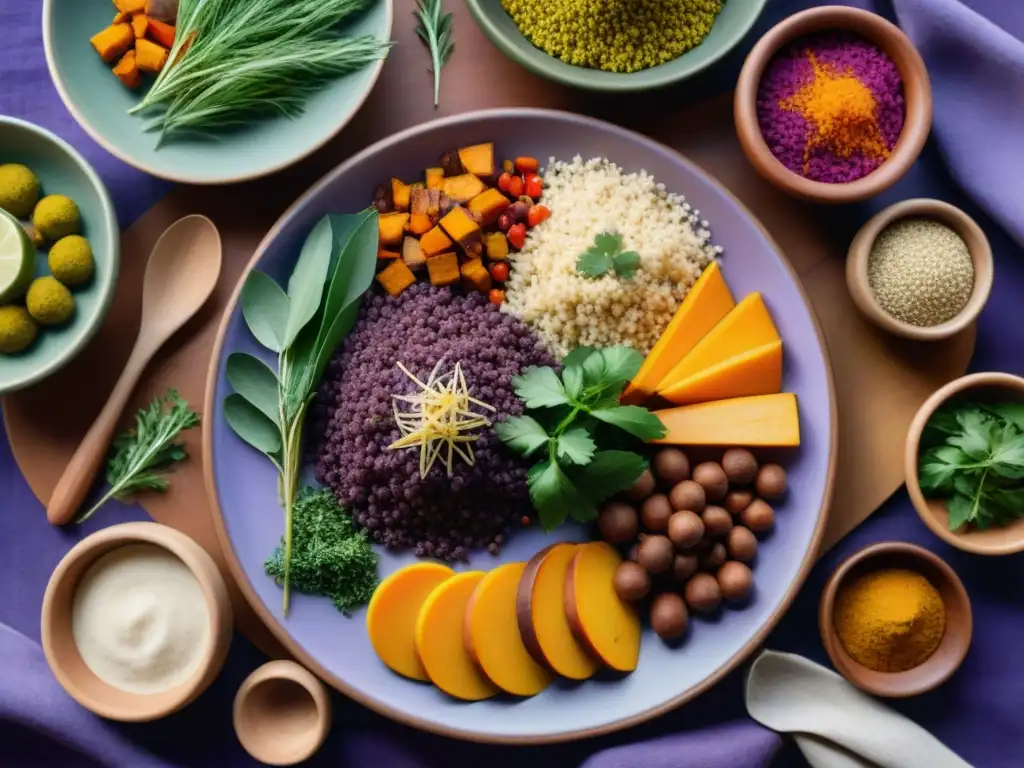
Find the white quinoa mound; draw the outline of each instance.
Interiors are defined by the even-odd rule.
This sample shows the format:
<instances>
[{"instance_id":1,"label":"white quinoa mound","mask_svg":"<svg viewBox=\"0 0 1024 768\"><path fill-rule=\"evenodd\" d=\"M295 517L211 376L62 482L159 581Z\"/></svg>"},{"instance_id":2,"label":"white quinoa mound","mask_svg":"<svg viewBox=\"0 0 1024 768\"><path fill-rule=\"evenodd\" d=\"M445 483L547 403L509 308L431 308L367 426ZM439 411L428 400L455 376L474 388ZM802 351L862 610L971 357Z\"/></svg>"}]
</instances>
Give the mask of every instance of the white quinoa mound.
<instances>
[{"instance_id":1,"label":"white quinoa mound","mask_svg":"<svg viewBox=\"0 0 1024 768\"><path fill-rule=\"evenodd\" d=\"M647 355L704 268L720 253L722 248L712 245L708 225L681 195L670 193L646 171L628 174L605 158L585 161L578 156L568 163L550 160L544 175L543 203L552 211L551 217L530 231L524 249L511 257L512 267L502 310L517 315L539 335L552 353L560 357L581 345L600 347L627 344ZM593 246L596 234L614 232L622 236L622 250L638 252L641 266L630 280L611 272L594 280L576 272L577 259Z\"/></svg>"}]
</instances>

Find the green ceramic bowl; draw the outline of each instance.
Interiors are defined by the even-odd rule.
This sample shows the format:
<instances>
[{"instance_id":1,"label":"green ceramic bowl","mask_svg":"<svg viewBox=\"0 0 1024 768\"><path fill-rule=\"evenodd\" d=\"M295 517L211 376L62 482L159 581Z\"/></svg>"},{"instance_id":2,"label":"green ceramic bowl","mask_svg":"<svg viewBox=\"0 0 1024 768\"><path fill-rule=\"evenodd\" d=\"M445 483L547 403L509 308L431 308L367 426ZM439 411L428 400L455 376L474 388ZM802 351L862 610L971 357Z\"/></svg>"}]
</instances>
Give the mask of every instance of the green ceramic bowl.
<instances>
[{"instance_id":1,"label":"green ceramic bowl","mask_svg":"<svg viewBox=\"0 0 1024 768\"><path fill-rule=\"evenodd\" d=\"M571 65L549 55L536 47L526 39L503 8L501 0L466 0L471 13L486 35L503 53L535 74L575 88L609 92L643 91L675 84L690 78L718 61L737 45L752 27L766 4L767 0L727 0L706 39L698 46L670 62L634 73L613 73Z\"/></svg>"},{"instance_id":2,"label":"green ceramic bowl","mask_svg":"<svg viewBox=\"0 0 1024 768\"><path fill-rule=\"evenodd\" d=\"M88 284L75 290L76 312L73 318L63 327L41 329L36 341L28 350L16 355L0 355L0 394L23 388L52 374L75 356L89 341L102 323L112 299L119 268L120 248L119 229L115 211L102 181L85 159L69 145L44 129L14 118L0 116L0 164L17 163L28 166L40 179L43 194L63 194L75 201L82 216L82 233L90 242L94 253L95 275ZM49 275L46 252L37 253L36 275Z\"/></svg>"},{"instance_id":3,"label":"green ceramic bowl","mask_svg":"<svg viewBox=\"0 0 1024 768\"><path fill-rule=\"evenodd\" d=\"M111 24L115 10L109 0L44 0L43 37L49 72L65 105L86 132L110 153L146 173L172 181L197 184L224 184L260 177L289 166L315 151L339 132L357 112L372 89L383 65L382 60L333 82L310 99L303 114L295 119L279 117L257 120L242 128L206 137L181 138L156 149L156 134L145 132L146 118L126 114L140 99L140 95L123 87L91 46L89 37ZM354 35L368 34L385 41L391 37L394 0L377 0L370 9L352 22L344 32Z\"/></svg>"}]
</instances>

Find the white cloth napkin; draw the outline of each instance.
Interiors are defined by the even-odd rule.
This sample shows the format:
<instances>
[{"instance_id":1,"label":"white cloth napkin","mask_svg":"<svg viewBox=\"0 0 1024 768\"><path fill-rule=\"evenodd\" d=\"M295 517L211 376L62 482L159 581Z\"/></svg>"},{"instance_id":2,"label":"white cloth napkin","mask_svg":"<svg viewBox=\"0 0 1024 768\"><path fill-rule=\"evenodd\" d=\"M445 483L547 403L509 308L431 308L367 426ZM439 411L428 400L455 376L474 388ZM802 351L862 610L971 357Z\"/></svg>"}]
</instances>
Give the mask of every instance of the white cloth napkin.
<instances>
[{"instance_id":1,"label":"white cloth napkin","mask_svg":"<svg viewBox=\"0 0 1024 768\"><path fill-rule=\"evenodd\" d=\"M775 731L792 734L808 762L815 768L971 768L968 764L921 727L862 692L835 673L800 656L766 650L753 663L746 682L745 698L748 711L754 720Z\"/></svg>"}]
</instances>

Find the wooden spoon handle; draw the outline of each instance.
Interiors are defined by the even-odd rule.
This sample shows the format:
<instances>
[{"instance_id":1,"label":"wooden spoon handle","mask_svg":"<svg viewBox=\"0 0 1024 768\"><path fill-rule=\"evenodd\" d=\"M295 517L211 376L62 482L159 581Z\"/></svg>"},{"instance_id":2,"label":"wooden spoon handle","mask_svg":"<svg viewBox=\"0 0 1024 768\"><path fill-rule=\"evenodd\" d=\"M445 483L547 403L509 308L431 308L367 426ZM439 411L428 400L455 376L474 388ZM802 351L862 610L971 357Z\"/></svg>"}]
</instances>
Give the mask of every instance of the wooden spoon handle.
<instances>
[{"instance_id":1,"label":"wooden spoon handle","mask_svg":"<svg viewBox=\"0 0 1024 768\"><path fill-rule=\"evenodd\" d=\"M105 405L76 451L53 491L46 509L48 521L54 525L65 525L74 518L91 488L97 472L105 457L112 438L127 402L153 353L152 349L137 342L125 367Z\"/></svg>"}]
</instances>

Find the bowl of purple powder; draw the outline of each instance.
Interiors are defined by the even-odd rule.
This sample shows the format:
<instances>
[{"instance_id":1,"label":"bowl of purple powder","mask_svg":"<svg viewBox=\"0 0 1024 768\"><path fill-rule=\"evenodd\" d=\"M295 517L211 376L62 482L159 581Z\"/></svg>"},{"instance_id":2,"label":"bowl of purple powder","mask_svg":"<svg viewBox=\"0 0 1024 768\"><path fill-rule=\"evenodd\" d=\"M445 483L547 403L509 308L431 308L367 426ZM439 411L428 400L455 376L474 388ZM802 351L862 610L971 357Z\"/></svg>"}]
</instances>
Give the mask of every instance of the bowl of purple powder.
<instances>
[{"instance_id":1,"label":"bowl of purple powder","mask_svg":"<svg viewBox=\"0 0 1024 768\"><path fill-rule=\"evenodd\" d=\"M794 14L767 32L749 54L739 77L734 97L736 131L745 154L761 175L790 195L807 200L830 203L853 202L870 198L896 183L917 160L930 130L932 111L931 88L923 60L903 31L882 17L866 11L842 6L825 6Z\"/></svg>"}]
</instances>

